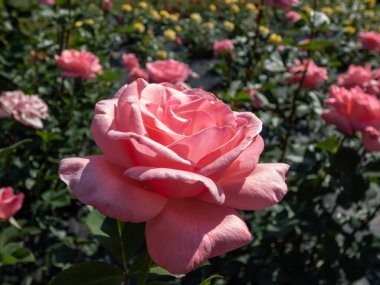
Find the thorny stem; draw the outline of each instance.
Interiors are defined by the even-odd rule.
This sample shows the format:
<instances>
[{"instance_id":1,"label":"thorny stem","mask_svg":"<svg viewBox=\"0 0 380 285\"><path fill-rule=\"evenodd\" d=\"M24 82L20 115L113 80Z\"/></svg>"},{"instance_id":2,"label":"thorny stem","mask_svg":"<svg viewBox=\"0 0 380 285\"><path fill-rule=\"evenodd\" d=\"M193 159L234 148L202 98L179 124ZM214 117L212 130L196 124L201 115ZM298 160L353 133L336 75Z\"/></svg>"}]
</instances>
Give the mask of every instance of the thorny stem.
<instances>
[{"instance_id":1,"label":"thorny stem","mask_svg":"<svg viewBox=\"0 0 380 285\"><path fill-rule=\"evenodd\" d=\"M129 276L128 265L128 261L125 254L124 245L123 232L123 228L124 226L122 222L118 220L117 222L118 228L118 236L121 248L122 257L123 267L125 275L124 281L124 285L128 285L129 283Z\"/></svg>"}]
</instances>

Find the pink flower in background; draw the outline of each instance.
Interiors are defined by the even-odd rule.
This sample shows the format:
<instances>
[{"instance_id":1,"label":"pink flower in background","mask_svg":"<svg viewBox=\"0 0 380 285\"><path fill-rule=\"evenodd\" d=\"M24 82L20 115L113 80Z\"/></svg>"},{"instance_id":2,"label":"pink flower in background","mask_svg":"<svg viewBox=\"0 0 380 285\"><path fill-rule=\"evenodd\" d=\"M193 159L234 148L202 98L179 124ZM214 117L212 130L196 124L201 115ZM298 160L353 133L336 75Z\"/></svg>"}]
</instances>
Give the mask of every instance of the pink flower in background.
<instances>
[{"instance_id":1,"label":"pink flower in background","mask_svg":"<svg viewBox=\"0 0 380 285\"><path fill-rule=\"evenodd\" d=\"M140 78L141 78L148 81L149 79L149 77L147 73L142 69L138 67L131 69L129 73L129 81L131 82L136 80Z\"/></svg>"},{"instance_id":2,"label":"pink flower in background","mask_svg":"<svg viewBox=\"0 0 380 285\"><path fill-rule=\"evenodd\" d=\"M151 81L157 83L166 82L173 83L177 83L184 82L192 73L190 67L186 64L182 62L171 59L167 60L161 60L147 63L146 65L149 76Z\"/></svg>"},{"instance_id":3,"label":"pink flower in background","mask_svg":"<svg viewBox=\"0 0 380 285\"><path fill-rule=\"evenodd\" d=\"M349 89L343 87L333 86L330 89L330 93L329 97L324 103L332 108L324 111L322 115L323 118L327 123L336 125L341 131L351 136L356 131L362 131L371 126L376 129L380 129L380 101L376 96L365 93L359 86Z\"/></svg>"},{"instance_id":4,"label":"pink flower in background","mask_svg":"<svg viewBox=\"0 0 380 285\"><path fill-rule=\"evenodd\" d=\"M287 10L294 6L296 6L299 4L299 0L265 0L265 4L271 5L278 8L282 9Z\"/></svg>"},{"instance_id":5,"label":"pink flower in background","mask_svg":"<svg viewBox=\"0 0 380 285\"><path fill-rule=\"evenodd\" d=\"M55 0L39 0L39 4L48 5L54 5L55 4Z\"/></svg>"},{"instance_id":6,"label":"pink flower in background","mask_svg":"<svg viewBox=\"0 0 380 285\"><path fill-rule=\"evenodd\" d=\"M150 84L140 79L121 88L113 98L97 103L91 129L93 137L104 155L68 158L61 161L59 169L60 178L70 187L75 197L83 203L91 205L107 216L123 221L134 222L146 222L146 235L148 251L155 263L173 273L188 273L207 259L243 246L251 241L251 234L236 209L245 210L260 210L278 203L288 191L284 180L289 166L281 163L257 163L265 143L260 135L263 123L251 112L235 112L212 94L200 89L188 89L167 83Z\"/></svg>"},{"instance_id":7,"label":"pink flower in background","mask_svg":"<svg viewBox=\"0 0 380 285\"><path fill-rule=\"evenodd\" d=\"M124 67L129 71L133 69L134 68L140 68L140 66L139 61L134 53L123 53L122 55L122 59Z\"/></svg>"},{"instance_id":8,"label":"pink flower in background","mask_svg":"<svg viewBox=\"0 0 380 285\"><path fill-rule=\"evenodd\" d=\"M294 23L299 21L301 18L300 14L296 13L298 12L293 11L289 11L288 13L287 11L286 17L288 20Z\"/></svg>"},{"instance_id":9,"label":"pink flower in background","mask_svg":"<svg viewBox=\"0 0 380 285\"><path fill-rule=\"evenodd\" d=\"M102 8L107 11L111 9L112 9L113 5L113 4L111 0L103 0Z\"/></svg>"},{"instance_id":10,"label":"pink flower in background","mask_svg":"<svg viewBox=\"0 0 380 285\"><path fill-rule=\"evenodd\" d=\"M180 36L176 36L175 41L176 44L178 45L182 45L183 43L182 38Z\"/></svg>"},{"instance_id":11,"label":"pink flower in background","mask_svg":"<svg viewBox=\"0 0 380 285\"><path fill-rule=\"evenodd\" d=\"M57 62L64 70L62 74L63 77L81 78L88 79L93 79L97 76L95 75L102 70L102 66L99 63L99 58L93 54L89 52L85 51L71 50L65 50L59 55L55 55L55 59Z\"/></svg>"},{"instance_id":12,"label":"pink flower in background","mask_svg":"<svg viewBox=\"0 0 380 285\"><path fill-rule=\"evenodd\" d=\"M297 66L290 68L289 72L291 76L288 78L288 82L294 84L300 84L303 78L302 87L308 89L315 89L319 87L322 83L328 79L327 68L319 67L316 65L312 59L307 59L302 61L296 60ZM307 70L305 75L304 77L305 70Z\"/></svg>"},{"instance_id":13,"label":"pink flower in background","mask_svg":"<svg viewBox=\"0 0 380 285\"><path fill-rule=\"evenodd\" d=\"M261 109L264 108L265 105L264 104L256 94L256 90L254 88L250 88L246 91L251 98L252 100L252 104L253 108L257 109Z\"/></svg>"},{"instance_id":14,"label":"pink flower in background","mask_svg":"<svg viewBox=\"0 0 380 285\"><path fill-rule=\"evenodd\" d=\"M34 128L39 129L43 128L43 124L42 120L48 118L48 106L36 95L26 95L21 91L9 91L1 93L0 98L0 117L11 117L23 124Z\"/></svg>"},{"instance_id":15,"label":"pink flower in background","mask_svg":"<svg viewBox=\"0 0 380 285\"><path fill-rule=\"evenodd\" d=\"M379 152L380 150L380 127L379 125L377 130L375 127L369 126L362 131L362 136L363 144L366 150L372 152Z\"/></svg>"},{"instance_id":16,"label":"pink flower in background","mask_svg":"<svg viewBox=\"0 0 380 285\"><path fill-rule=\"evenodd\" d=\"M4 188L0 188L0 220L6 220L10 218L16 214L16 213L22 206L24 198L24 194L21 193L16 195L13 192L13 188L11 187L6 187Z\"/></svg>"},{"instance_id":17,"label":"pink flower in background","mask_svg":"<svg viewBox=\"0 0 380 285\"><path fill-rule=\"evenodd\" d=\"M365 49L372 51L380 52L380 33L372 32L360 32L359 35L359 40L360 40L363 47Z\"/></svg>"},{"instance_id":18,"label":"pink flower in background","mask_svg":"<svg viewBox=\"0 0 380 285\"><path fill-rule=\"evenodd\" d=\"M373 94L378 94L380 86L379 81L380 74L379 70L371 70L371 65L360 66L350 65L346 73L339 75L337 79L338 85L343 86L348 88L356 86L360 86L365 92Z\"/></svg>"},{"instance_id":19,"label":"pink flower in background","mask_svg":"<svg viewBox=\"0 0 380 285\"><path fill-rule=\"evenodd\" d=\"M232 41L228 39L223 39L225 40L216 41L213 46L214 53L217 55L224 53L229 53L233 51L234 49L234 45Z\"/></svg>"}]
</instances>

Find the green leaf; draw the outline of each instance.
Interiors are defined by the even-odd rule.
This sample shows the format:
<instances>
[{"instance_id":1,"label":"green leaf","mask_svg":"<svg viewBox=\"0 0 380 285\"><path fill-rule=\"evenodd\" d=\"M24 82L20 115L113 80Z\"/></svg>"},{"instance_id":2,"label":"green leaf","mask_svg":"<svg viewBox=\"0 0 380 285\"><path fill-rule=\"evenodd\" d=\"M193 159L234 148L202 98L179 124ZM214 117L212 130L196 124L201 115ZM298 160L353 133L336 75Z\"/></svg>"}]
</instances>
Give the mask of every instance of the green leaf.
<instances>
[{"instance_id":1,"label":"green leaf","mask_svg":"<svg viewBox=\"0 0 380 285\"><path fill-rule=\"evenodd\" d=\"M335 43L331 41L321 40L312 40L314 41L310 41L310 42L298 45L299 48L306 50L320 50L334 45Z\"/></svg>"},{"instance_id":2,"label":"green leaf","mask_svg":"<svg viewBox=\"0 0 380 285\"><path fill-rule=\"evenodd\" d=\"M18 142L10 146L3 148L0 149L0 160L5 158L12 153L21 145L33 141L30 139L25 139L23 140Z\"/></svg>"},{"instance_id":3,"label":"green leaf","mask_svg":"<svg viewBox=\"0 0 380 285\"><path fill-rule=\"evenodd\" d=\"M35 260L33 253L28 249L24 248L23 243L21 242L13 242L7 244L0 249L0 265L3 264L8 264L23 263L36 261Z\"/></svg>"},{"instance_id":4,"label":"green leaf","mask_svg":"<svg viewBox=\"0 0 380 285\"><path fill-rule=\"evenodd\" d=\"M66 285L70 284L91 285L120 285L124 279L124 275L123 271L111 265L101 262L95 261L87 262L75 265L63 271L53 278L49 285Z\"/></svg>"},{"instance_id":5,"label":"green leaf","mask_svg":"<svg viewBox=\"0 0 380 285\"><path fill-rule=\"evenodd\" d=\"M162 268L158 266L155 266L150 268L150 273L152 274L168 276L172 276L178 278L184 277L186 275L182 274L173 274Z\"/></svg>"},{"instance_id":6,"label":"green leaf","mask_svg":"<svg viewBox=\"0 0 380 285\"><path fill-rule=\"evenodd\" d=\"M219 278L223 279L223 276L216 274L215 274L211 276L205 280L200 283L199 285L211 285L211 281L214 279Z\"/></svg>"},{"instance_id":7,"label":"green leaf","mask_svg":"<svg viewBox=\"0 0 380 285\"><path fill-rule=\"evenodd\" d=\"M334 137L330 137L321 142L316 145L316 147L327 151L331 153L335 153L338 151L339 147L339 141Z\"/></svg>"},{"instance_id":8,"label":"green leaf","mask_svg":"<svg viewBox=\"0 0 380 285\"><path fill-rule=\"evenodd\" d=\"M90 231L109 252L113 256L119 261L123 264L122 249L119 237L118 230L117 220L112 219L106 217L100 213L98 211L94 210L86 217L85 222L88 227ZM125 255L128 261L133 256L143 243L145 239L145 228L143 223L124 223L122 237L123 237L124 249Z\"/></svg>"}]
</instances>

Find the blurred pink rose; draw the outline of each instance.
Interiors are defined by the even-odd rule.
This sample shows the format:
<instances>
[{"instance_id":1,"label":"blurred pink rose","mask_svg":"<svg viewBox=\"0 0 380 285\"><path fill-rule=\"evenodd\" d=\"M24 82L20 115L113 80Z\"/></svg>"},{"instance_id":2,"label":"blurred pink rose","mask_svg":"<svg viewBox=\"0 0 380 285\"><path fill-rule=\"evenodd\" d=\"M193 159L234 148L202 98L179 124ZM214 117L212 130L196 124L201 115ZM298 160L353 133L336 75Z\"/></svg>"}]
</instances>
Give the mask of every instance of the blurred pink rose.
<instances>
[{"instance_id":1,"label":"blurred pink rose","mask_svg":"<svg viewBox=\"0 0 380 285\"><path fill-rule=\"evenodd\" d=\"M359 86L349 89L343 87L333 86L330 89L330 93L329 97L324 103L332 108L324 111L322 115L323 118L327 123L336 125L341 131L352 136L355 131L364 131L369 125L380 130L380 101L376 96L365 93Z\"/></svg>"},{"instance_id":2,"label":"blurred pink rose","mask_svg":"<svg viewBox=\"0 0 380 285\"><path fill-rule=\"evenodd\" d=\"M21 194L14 195L12 187L7 187L3 188L0 188L0 220L6 220L15 215L18 210L22 207L22 205L24 198L24 194L20 193Z\"/></svg>"},{"instance_id":3,"label":"blurred pink rose","mask_svg":"<svg viewBox=\"0 0 380 285\"><path fill-rule=\"evenodd\" d=\"M39 129L43 128L43 124L42 119L46 119L48 116L48 106L36 95L26 95L21 91L9 91L1 93L0 98L0 117L11 117L23 124L34 128Z\"/></svg>"},{"instance_id":4,"label":"blurred pink rose","mask_svg":"<svg viewBox=\"0 0 380 285\"><path fill-rule=\"evenodd\" d=\"M180 36L176 36L175 41L176 44L178 45L182 45L183 43L182 38Z\"/></svg>"},{"instance_id":5,"label":"blurred pink rose","mask_svg":"<svg viewBox=\"0 0 380 285\"><path fill-rule=\"evenodd\" d=\"M140 78L141 78L148 81L149 77L147 73L142 69L140 67L136 67L136 68L131 69L129 73L129 81L131 82L136 80Z\"/></svg>"},{"instance_id":6,"label":"blurred pink rose","mask_svg":"<svg viewBox=\"0 0 380 285\"><path fill-rule=\"evenodd\" d=\"M338 85L348 88L356 86L360 86L365 92L377 95L379 92L380 86L378 78L380 77L380 72L377 70L372 71L370 65L360 66L350 65L346 73L339 75L337 79Z\"/></svg>"},{"instance_id":7,"label":"blurred pink rose","mask_svg":"<svg viewBox=\"0 0 380 285\"><path fill-rule=\"evenodd\" d=\"M91 129L95 140L104 155L68 158L61 161L59 169L60 178L70 187L74 195L83 203L92 205L105 215L122 221L135 222L146 222L146 236L148 250L154 262L173 273L188 273L207 259L243 246L251 241L251 234L236 209L245 210L260 210L278 203L288 191L284 180L289 166L281 163L257 163L265 143L259 134L263 124L254 114L247 112L235 112L212 94L200 89L187 89L167 83L159 84L149 84L141 79L121 88L114 98L97 103Z\"/></svg>"},{"instance_id":8,"label":"blurred pink rose","mask_svg":"<svg viewBox=\"0 0 380 285\"><path fill-rule=\"evenodd\" d=\"M270 5L286 10L290 9L291 7L296 6L299 4L299 0L265 0L265 2L263 3Z\"/></svg>"},{"instance_id":9,"label":"blurred pink rose","mask_svg":"<svg viewBox=\"0 0 380 285\"><path fill-rule=\"evenodd\" d=\"M359 40L360 40L363 47L365 49L372 51L380 52L380 33L372 32L360 32L359 35Z\"/></svg>"},{"instance_id":10,"label":"blurred pink rose","mask_svg":"<svg viewBox=\"0 0 380 285\"><path fill-rule=\"evenodd\" d=\"M161 60L147 63L146 65L149 76L151 81L157 83L166 82L173 83L177 83L184 82L190 76L192 72L190 68L187 64L171 59L167 60Z\"/></svg>"},{"instance_id":11,"label":"blurred pink rose","mask_svg":"<svg viewBox=\"0 0 380 285\"><path fill-rule=\"evenodd\" d=\"M129 71L133 69L134 68L140 68L140 66L139 61L134 53L123 53L122 55L122 59L124 67Z\"/></svg>"},{"instance_id":12,"label":"blurred pink rose","mask_svg":"<svg viewBox=\"0 0 380 285\"><path fill-rule=\"evenodd\" d=\"M312 59L307 59L302 61L296 60L296 66L289 69L290 77L288 78L288 82L294 84L300 84L303 78L304 78L302 85L303 88L311 89L315 89L319 87L322 83L328 79L327 68L319 67L316 65ZM304 74L306 67L307 69L306 74Z\"/></svg>"},{"instance_id":13,"label":"blurred pink rose","mask_svg":"<svg viewBox=\"0 0 380 285\"><path fill-rule=\"evenodd\" d=\"M289 11L288 13L287 11L286 17L288 20L294 23L299 21L301 18L300 14L296 13L298 12L293 11Z\"/></svg>"},{"instance_id":14,"label":"blurred pink rose","mask_svg":"<svg viewBox=\"0 0 380 285\"><path fill-rule=\"evenodd\" d=\"M71 50L63 50L60 56L55 54L55 59L57 62L64 70L62 74L63 77L70 77L77 78L92 79L96 77L96 74L102 70L102 66L99 63L99 58L93 54L89 52L85 51Z\"/></svg>"},{"instance_id":15,"label":"blurred pink rose","mask_svg":"<svg viewBox=\"0 0 380 285\"><path fill-rule=\"evenodd\" d=\"M260 109L264 108L265 105L264 104L256 95L256 90L253 88L250 88L244 92L247 92L250 97L251 97L252 101L251 100L253 108L258 109Z\"/></svg>"},{"instance_id":16,"label":"blurred pink rose","mask_svg":"<svg viewBox=\"0 0 380 285\"><path fill-rule=\"evenodd\" d=\"M103 0L102 8L107 11L108 10L112 9L113 5L112 1L110 0Z\"/></svg>"},{"instance_id":17,"label":"blurred pink rose","mask_svg":"<svg viewBox=\"0 0 380 285\"><path fill-rule=\"evenodd\" d=\"M54 5L55 4L55 0L39 0L39 4L46 5Z\"/></svg>"},{"instance_id":18,"label":"blurred pink rose","mask_svg":"<svg viewBox=\"0 0 380 285\"><path fill-rule=\"evenodd\" d=\"M213 46L214 53L217 55L224 53L229 53L233 51L234 49L234 45L232 41L228 39L223 39L225 40L216 41Z\"/></svg>"},{"instance_id":19,"label":"blurred pink rose","mask_svg":"<svg viewBox=\"0 0 380 285\"><path fill-rule=\"evenodd\" d=\"M364 146L367 151L374 152L379 152L380 150L380 127L377 129L371 126L368 126L362 131L363 143Z\"/></svg>"}]
</instances>

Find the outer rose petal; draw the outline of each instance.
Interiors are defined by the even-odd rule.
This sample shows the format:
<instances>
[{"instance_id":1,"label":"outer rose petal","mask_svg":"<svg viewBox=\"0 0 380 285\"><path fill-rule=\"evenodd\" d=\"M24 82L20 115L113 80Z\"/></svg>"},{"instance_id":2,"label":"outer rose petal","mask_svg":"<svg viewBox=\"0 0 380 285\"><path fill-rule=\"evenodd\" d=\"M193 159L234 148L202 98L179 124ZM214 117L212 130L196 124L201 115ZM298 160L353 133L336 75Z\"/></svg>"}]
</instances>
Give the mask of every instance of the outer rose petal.
<instances>
[{"instance_id":1,"label":"outer rose petal","mask_svg":"<svg viewBox=\"0 0 380 285\"><path fill-rule=\"evenodd\" d=\"M374 128L370 126L368 127L362 131L362 138L363 144L366 150L372 152L376 152L380 151L380 132Z\"/></svg>"},{"instance_id":2,"label":"outer rose petal","mask_svg":"<svg viewBox=\"0 0 380 285\"><path fill-rule=\"evenodd\" d=\"M153 260L160 266L175 274L185 273L189 272L207 259L238 248L250 242L251 240L251 235L246 225L240 218L237 212L231 208L214 205L190 199L186 200L170 200L162 213L150 221L146 225L146 233L148 250Z\"/></svg>"},{"instance_id":3,"label":"outer rose petal","mask_svg":"<svg viewBox=\"0 0 380 285\"><path fill-rule=\"evenodd\" d=\"M354 131L352 126L347 118L332 110L325 110L322 115L322 118L329 124L333 124L337 126L340 130L349 135L352 135Z\"/></svg>"},{"instance_id":4,"label":"outer rose petal","mask_svg":"<svg viewBox=\"0 0 380 285\"><path fill-rule=\"evenodd\" d=\"M131 222L144 222L151 219L162 211L166 204L167 200L165 197L156 193L143 190L137 187L127 178L123 174L125 169L109 162L105 156L94 156L82 158L68 158L61 161L59 168L59 176L71 189L76 198L85 204L92 205L105 215L119 220Z\"/></svg>"},{"instance_id":5,"label":"outer rose petal","mask_svg":"<svg viewBox=\"0 0 380 285\"><path fill-rule=\"evenodd\" d=\"M131 178L139 181L143 181L152 188L152 190L172 198L183 198L195 196L206 190L214 199L216 201L221 204L224 202L225 198L223 191L210 179L201 175L195 173L173 169L165 168L135 167L125 170L125 175Z\"/></svg>"},{"instance_id":6,"label":"outer rose petal","mask_svg":"<svg viewBox=\"0 0 380 285\"><path fill-rule=\"evenodd\" d=\"M18 212L22 206L24 198L24 194L22 193L15 195L14 196L13 189L14 188L8 187L4 188L0 188L0 220L5 220L11 217L16 214L17 210Z\"/></svg>"},{"instance_id":7,"label":"outer rose petal","mask_svg":"<svg viewBox=\"0 0 380 285\"><path fill-rule=\"evenodd\" d=\"M242 210L260 210L271 206L280 202L287 192L287 186L285 182L285 176L289 168L289 165L280 163L270 163L266 164L258 164L252 173L247 178L227 177L218 182L218 185L224 190L226 197L224 205L230 207ZM199 199L210 202L213 202L208 195L203 194L199 196Z\"/></svg>"}]
</instances>

